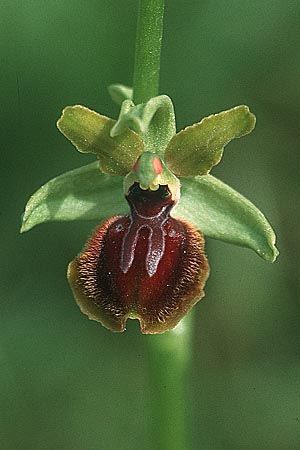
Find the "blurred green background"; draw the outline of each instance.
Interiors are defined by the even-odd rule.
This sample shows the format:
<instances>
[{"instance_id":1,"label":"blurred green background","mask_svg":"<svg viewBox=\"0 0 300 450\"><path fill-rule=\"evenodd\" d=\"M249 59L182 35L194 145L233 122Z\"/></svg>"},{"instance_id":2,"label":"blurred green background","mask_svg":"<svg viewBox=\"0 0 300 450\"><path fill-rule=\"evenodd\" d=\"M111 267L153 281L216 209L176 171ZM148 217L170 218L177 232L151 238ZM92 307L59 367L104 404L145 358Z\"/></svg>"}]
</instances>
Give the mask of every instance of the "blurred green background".
<instances>
[{"instance_id":1,"label":"blurred green background","mask_svg":"<svg viewBox=\"0 0 300 450\"><path fill-rule=\"evenodd\" d=\"M106 86L113 82L131 83L132 78L137 1L89 0L2 0L0 4L1 85L1 223L0 384L0 450L116 450L153 450L149 433L149 384L145 354L145 336L140 335L133 321L123 335L113 334L81 315L64 277L67 264L81 248L94 223L46 224L19 236L20 215L28 198L42 183L61 173L89 162L92 158L78 154L56 129L55 123L65 105L80 103L114 118L118 112L108 96ZM248 250L209 240L206 244L212 270L206 290L206 297L196 308L197 327L194 342L194 360L188 382L189 395L188 412L192 450L291 450L300 448L300 394L299 205L300 4L298 0L255 0L241 2L237 0L167 0L161 75L161 92L171 96L175 104L179 129L205 116L242 103L249 105L257 117L256 132L227 146L222 164L213 173L239 191L261 208L277 231L280 256L275 265L268 264Z\"/></svg>"}]
</instances>

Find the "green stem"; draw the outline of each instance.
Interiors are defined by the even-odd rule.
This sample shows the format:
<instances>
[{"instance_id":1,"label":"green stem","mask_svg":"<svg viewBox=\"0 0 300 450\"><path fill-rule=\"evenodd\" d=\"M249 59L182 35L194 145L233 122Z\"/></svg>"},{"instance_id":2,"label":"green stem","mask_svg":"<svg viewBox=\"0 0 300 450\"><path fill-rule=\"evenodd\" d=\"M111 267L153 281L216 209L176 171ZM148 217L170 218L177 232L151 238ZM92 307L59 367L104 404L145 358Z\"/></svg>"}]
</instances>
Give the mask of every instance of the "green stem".
<instances>
[{"instance_id":1,"label":"green stem","mask_svg":"<svg viewBox=\"0 0 300 450\"><path fill-rule=\"evenodd\" d=\"M150 432L151 448L158 450L188 450L187 437L186 414L188 409L186 399L187 395L186 388L186 381L191 359L192 313L185 317L175 329L162 335L151 336L147 337L147 344L149 367L150 409L152 426Z\"/></svg>"},{"instance_id":2,"label":"green stem","mask_svg":"<svg viewBox=\"0 0 300 450\"><path fill-rule=\"evenodd\" d=\"M151 448L157 450L187 450L186 431L186 377L191 358L191 344L192 318L190 314L173 330L160 335L146 337L149 366L149 378L151 417ZM150 98L158 95L161 47L163 24L164 0L140 0L137 30L133 90L133 99L135 104L147 102Z\"/></svg>"},{"instance_id":3,"label":"green stem","mask_svg":"<svg viewBox=\"0 0 300 450\"><path fill-rule=\"evenodd\" d=\"M137 28L133 87L134 91L133 98L135 104L144 103L152 97L158 96L159 81L161 47L163 26L164 0L140 0Z\"/></svg>"}]
</instances>

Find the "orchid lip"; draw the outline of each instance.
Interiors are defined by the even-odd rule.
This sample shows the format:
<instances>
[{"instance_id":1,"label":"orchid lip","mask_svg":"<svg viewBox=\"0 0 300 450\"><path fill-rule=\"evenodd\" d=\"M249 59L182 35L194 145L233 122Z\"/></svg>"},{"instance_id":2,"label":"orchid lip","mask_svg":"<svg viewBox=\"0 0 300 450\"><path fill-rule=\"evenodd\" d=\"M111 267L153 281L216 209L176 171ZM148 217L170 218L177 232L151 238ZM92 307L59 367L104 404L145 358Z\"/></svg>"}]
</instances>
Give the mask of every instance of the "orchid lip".
<instances>
[{"instance_id":1,"label":"orchid lip","mask_svg":"<svg viewBox=\"0 0 300 450\"><path fill-rule=\"evenodd\" d=\"M127 318L139 319L143 333L160 333L174 327L192 306L204 296L203 287L210 271L203 249L204 242L201 234L188 224L171 216L171 211L175 203L167 186L161 185L157 191L142 191L137 183L133 183L126 198L130 206L130 213L126 216L117 216L106 220L93 234L82 253L69 266L69 280L79 306L91 319L100 321L106 327L115 331L124 331Z\"/></svg>"}]
</instances>

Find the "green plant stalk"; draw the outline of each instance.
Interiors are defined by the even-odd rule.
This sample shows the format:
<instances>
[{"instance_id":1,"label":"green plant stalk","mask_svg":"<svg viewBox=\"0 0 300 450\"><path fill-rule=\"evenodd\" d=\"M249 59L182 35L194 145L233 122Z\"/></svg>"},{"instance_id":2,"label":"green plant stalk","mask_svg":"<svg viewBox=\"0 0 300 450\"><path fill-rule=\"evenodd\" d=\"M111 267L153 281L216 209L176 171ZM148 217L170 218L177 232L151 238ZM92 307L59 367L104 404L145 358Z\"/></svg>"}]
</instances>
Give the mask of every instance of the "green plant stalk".
<instances>
[{"instance_id":1,"label":"green plant stalk","mask_svg":"<svg viewBox=\"0 0 300 450\"><path fill-rule=\"evenodd\" d=\"M149 364L149 373L150 407L151 421L150 438L151 448L158 450L185 450L189 449L187 435L187 414L188 410L187 393L187 386L186 381L191 359L191 346L193 313L189 313L174 329L162 335L147 336L147 352Z\"/></svg>"},{"instance_id":2,"label":"green plant stalk","mask_svg":"<svg viewBox=\"0 0 300 450\"><path fill-rule=\"evenodd\" d=\"M192 315L188 314L175 329L162 335L144 337L146 341L149 366L150 409L151 419L151 428L150 432L151 448L158 450L187 450L186 427L186 377L191 359L191 345ZM164 0L140 0L137 29L135 59L133 91L133 99L135 104L144 103L152 97L158 96L161 46L163 26Z\"/></svg>"},{"instance_id":3,"label":"green plant stalk","mask_svg":"<svg viewBox=\"0 0 300 450\"><path fill-rule=\"evenodd\" d=\"M140 0L137 27L135 55L135 61L133 83L133 100L135 104L143 103L147 102L150 98L158 95L159 82L160 62L161 47L163 26L164 0Z\"/></svg>"}]
</instances>

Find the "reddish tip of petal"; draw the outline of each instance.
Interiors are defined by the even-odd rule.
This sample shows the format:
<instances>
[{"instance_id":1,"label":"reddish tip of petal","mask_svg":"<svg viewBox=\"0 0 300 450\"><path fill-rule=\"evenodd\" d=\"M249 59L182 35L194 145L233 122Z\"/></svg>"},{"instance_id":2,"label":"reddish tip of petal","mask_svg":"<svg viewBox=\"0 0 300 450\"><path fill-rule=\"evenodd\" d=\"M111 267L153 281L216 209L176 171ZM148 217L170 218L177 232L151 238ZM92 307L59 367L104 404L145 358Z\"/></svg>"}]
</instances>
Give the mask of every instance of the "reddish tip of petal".
<instances>
[{"instance_id":1,"label":"reddish tip of petal","mask_svg":"<svg viewBox=\"0 0 300 450\"><path fill-rule=\"evenodd\" d=\"M161 160L157 157L153 159L152 163L154 172L158 175L162 173L163 172L163 168Z\"/></svg>"}]
</instances>

